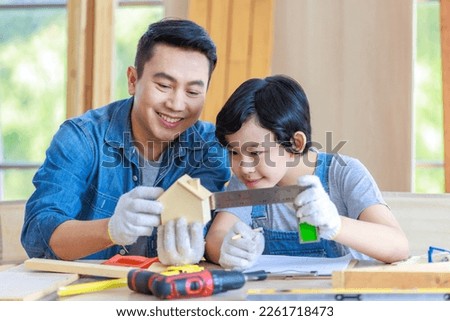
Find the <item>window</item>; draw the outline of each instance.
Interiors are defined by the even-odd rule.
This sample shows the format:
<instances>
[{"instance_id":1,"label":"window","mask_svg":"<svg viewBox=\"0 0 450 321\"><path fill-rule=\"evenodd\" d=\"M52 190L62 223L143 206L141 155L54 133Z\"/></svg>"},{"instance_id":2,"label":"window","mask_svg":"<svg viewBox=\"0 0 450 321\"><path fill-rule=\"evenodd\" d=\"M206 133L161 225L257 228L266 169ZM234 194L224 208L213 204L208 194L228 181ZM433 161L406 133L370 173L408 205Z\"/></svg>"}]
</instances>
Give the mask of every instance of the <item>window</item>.
<instances>
[{"instance_id":1,"label":"window","mask_svg":"<svg viewBox=\"0 0 450 321\"><path fill-rule=\"evenodd\" d=\"M418 1L416 7L416 48L414 96L415 108L414 116L415 120L414 128L415 132L415 156L416 162L414 192L435 193L445 192L444 174L443 114L441 60L440 31L440 6L438 0L430 0L428 1Z\"/></svg>"},{"instance_id":2,"label":"window","mask_svg":"<svg viewBox=\"0 0 450 321\"><path fill-rule=\"evenodd\" d=\"M20 199L29 196L34 188L31 182L37 167L44 159L45 150L58 126L63 121L65 113L65 60L67 43L66 30L66 11L64 7L43 6L31 7L21 7L22 1L11 1L6 5L0 7L0 76L2 80L0 86L0 199Z\"/></svg>"},{"instance_id":3,"label":"window","mask_svg":"<svg viewBox=\"0 0 450 321\"><path fill-rule=\"evenodd\" d=\"M66 116L66 70L67 44L67 20L66 1L47 0L47 1L20 0L0 1L0 93L0 200L27 199L35 189L32 183L32 177L45 158L45 152L54 134ZM115 42L116 40L115 88L112 99L128 98L126 78L126 67L133 65L137 41L149 24L162 18L164 13L162 1L119 1L116 12Z\"/></svg>"},{"instance_id":4,"label":"window","mask_svg":"<svg viewBox=\"0 0 450 321\"><path fill-rule=\"evenodd\" d=\"M114 72L115 79L113 93L114 99L121 99L129 97L127 86L126 71L128 66L133 65L138 41L140 37L145 31L150 23L154 22L163 18L164 14L163 6L161 4L152 6L120 6L116 13L115 30L116 58L117 56Z\"/></svg>"}]
</instances>

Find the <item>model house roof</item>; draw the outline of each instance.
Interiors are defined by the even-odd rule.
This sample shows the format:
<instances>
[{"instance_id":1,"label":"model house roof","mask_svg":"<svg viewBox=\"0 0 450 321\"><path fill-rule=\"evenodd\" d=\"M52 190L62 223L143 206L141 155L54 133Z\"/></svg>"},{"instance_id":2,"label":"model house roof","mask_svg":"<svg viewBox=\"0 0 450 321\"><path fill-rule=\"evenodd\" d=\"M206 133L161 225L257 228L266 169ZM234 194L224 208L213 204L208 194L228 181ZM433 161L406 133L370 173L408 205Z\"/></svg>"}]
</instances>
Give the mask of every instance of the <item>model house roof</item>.
<instances>
[{"instance_id":1,"label":"model house roof","mask_svg":"<svg viewBox=\"0 0 450 321\"><path fill-rule=\"evenodd\" d=\"M172 185L168 190L168 191L174 187L176 186L180 186L186 190L187 191L188 191L196 197L201 200L205 200L209 198L212 194L211 192L201 185L200 180L199 178L191 178L189 175L185 174L185 175L178 179L175 184Z\"/></svg>"}]
</instances>

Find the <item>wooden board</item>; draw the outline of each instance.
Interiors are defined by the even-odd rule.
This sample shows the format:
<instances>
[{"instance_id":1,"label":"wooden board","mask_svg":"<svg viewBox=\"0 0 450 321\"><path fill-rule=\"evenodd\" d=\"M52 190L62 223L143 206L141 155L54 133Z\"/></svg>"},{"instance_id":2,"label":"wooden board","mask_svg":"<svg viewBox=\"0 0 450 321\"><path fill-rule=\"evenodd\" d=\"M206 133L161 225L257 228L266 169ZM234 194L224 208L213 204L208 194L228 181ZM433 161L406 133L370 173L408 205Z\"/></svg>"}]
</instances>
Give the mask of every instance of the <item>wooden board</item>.
<instances>
[{"instance_id":1,"label":"wooden board","mask_svg":"<svg viewBox=\"0 0 450 321\"><path fill-rule=\"evenodd\" d=\"M356 268L333 272L332 277L333 288L370 288L374 289L379 288L402 289L431 288L450 288L450 262L442 262L440 263L408 264L389 265L361 268Z\"/></svg>"},{"instance_id":2,"label":"wooden board","mask_svg":"<svg viewBox=\"0 0 450 321\"><path fill-rule=\"evenodd\" d=\"M119 278L127 277L128 272L136 267L131 267L107 265L96 263L90 263L69 261L65 261L46 259L32 258L24 262L25 268L35 271L70 273L74 273L82 275L98 276L102 277ZM150 266L149 270L156 272L164 271L165 267L161 264L155 263Z\"/></svg>"},{"instance_id":3,"label":"wooden board","mask_svg":"<svg viewBox=\"0 0 450 321\"><path fill-rule=\"evenodd\" d=\"M18 264L22 263L28 257L20 241L20 236L24 220L25 207L26 201L22 200L20 201L0 201L0 264L9 264L13 263Z\"/></svg>"},{"instance_id":4,"label":"wooden board","mask_svg":"<svg viewBox=\"0 0 450 321\"><path fill-rule=\"evenodd\" d=\"M0 272L0 301L13 301L38 300L56 291L61 286L65 286L75 281L80 277L76 274L58 273L46 273L29 271L25 269L23 265L19 265L19 266Z\"/></svg>"}]
</instances>

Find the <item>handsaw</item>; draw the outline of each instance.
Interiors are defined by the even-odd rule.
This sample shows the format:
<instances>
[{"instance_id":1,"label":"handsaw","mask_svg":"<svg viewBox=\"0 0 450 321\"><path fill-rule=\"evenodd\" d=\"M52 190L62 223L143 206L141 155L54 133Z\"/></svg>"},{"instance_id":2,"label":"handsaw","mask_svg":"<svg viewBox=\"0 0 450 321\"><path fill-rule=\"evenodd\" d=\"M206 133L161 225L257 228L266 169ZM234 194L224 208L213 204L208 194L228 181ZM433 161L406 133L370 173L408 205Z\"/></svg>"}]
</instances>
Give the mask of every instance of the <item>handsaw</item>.
<instances>
[{"instance_id":1,"label":"handsaw","mask_svg":"<svg viewBox=\"0 0 450 321\"><path fill-rule=\"evenodd\" d=\"M219 192L213 193L210 197L210 208L213 209L228 208L258 205L265 205L279 203L285 203L294 202L297 195L308 188L309 186L306 187L295 185L289 186L277 186L269 188L264 188L244 190ZM319 239L317 228L307 223L299 223L299 239L300 243L316 242L321 240Z\"/></svg>"}]
</instances>

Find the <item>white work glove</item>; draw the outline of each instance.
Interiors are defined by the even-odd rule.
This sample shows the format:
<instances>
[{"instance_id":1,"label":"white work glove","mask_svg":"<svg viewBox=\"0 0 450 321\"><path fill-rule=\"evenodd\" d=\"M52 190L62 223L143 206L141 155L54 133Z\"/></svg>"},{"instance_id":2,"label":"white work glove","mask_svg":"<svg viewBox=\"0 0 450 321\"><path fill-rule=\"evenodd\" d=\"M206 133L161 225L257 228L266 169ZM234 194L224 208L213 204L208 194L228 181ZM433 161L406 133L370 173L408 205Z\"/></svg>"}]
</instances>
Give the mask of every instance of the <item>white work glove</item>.
<instances>
[{"instance_id":1,"label":"white work glove","mask_svg":"<svg viewBox=\"0 0 450 321\"><path fill-rule=\"evenodd\" d=\"M224 269L244 270L254 265L256 261L262 253L264 249L265 243L263 234L261 232L252 230L253 229L242 221L238 221L227 234L224 239L220 251L219 263Z\"/></svg>"},{"instance_id":2,"label":"white work glove","mask_svg":"<svg viewBox=\"0 0 450 321\"><path fill-rule=\"evenodd\" d=\"M297 208L296 213L301 222L305 222L311 225L317 226L319 231L320 237L326 239L330 240L334 239L339 232L341 227L341 219L335 206L324 189L318 176L313 175L306 175L298 178L298 186L311 187L309 188L299 194L295 199L294 204Z\"/></svg>"},{"instance_id":3,"label":"white work glove","mask_svg":"<svg viewBox=\"0 0 450 321\"><path fill-rule=\"evenodd\" d=\"M177 220L170 220L165 224L158 227L157 240L157 248L159 261L165 265L175 265L196 264L203 258L205 246L203 231L203 225L198 222L194 222L188 225L185 218L180 218Z\"/></svg>"},{"instance_id":4,"label":"white work glove","mask_svg":"<svg viewBox=\"0 0 450 321\"><path fill-rule=\"evenodd\" d=\"M151 236L153 228L159 225L161 220L160 215L163 208L162 204L155 200L162 194L163 189L158 187L138 186L133 189L129 192L124 194L120 197L115 209L114 213L108 224L108 229L109 235L114 244L123 245L129 245L135 243L139 236Z\"/></svg>"}]
</instances>

